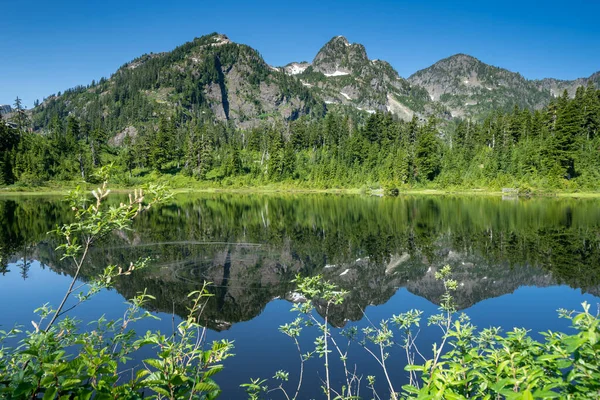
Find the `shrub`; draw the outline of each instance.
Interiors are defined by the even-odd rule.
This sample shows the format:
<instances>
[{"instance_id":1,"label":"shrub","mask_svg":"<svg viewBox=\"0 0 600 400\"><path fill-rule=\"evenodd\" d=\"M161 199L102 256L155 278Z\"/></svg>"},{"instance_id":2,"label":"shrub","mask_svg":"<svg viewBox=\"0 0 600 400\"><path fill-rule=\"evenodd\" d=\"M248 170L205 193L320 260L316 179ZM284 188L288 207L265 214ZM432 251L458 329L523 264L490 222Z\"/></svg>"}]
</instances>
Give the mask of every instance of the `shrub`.
<instances>
[{"instance_id":1,"label":"shrub","mask_svg":"<svg viewBox=\"0 0 600 400\"><path fill-rule=\"evenodd\" d=\"M103 273L90 283L76 286L77 280L89 250L95 243L115 230L129 229L134 218L168 196L161 188L149 188L147 197L142 191L137 191L125 202L115 206L108 206L105 201L110 192L105 185L93 192L96 201L90 201L80 192L73 193L70 198L76 222L58 227L55 232L65 242L56 249L63 252L63 258L73 261L76 271L60 305L56 309L47 304L36 310L40 320L32 323L34 330L24 331L21 326L8 331L0 331L0 397L4 399L42 398L47 399L139 399L143 398L196 399L213 399L219 395L220 390L211 377L223 368L221 362L231 355L232 343L225 341L205 342L205 329L199 325L200 314L209 295L205 284L202 290L189 294L193 301L187 318L177 326L177 332L169 336L156 332L149 332L140 338L130 326L144 318L155 318L142 308L152 296L143 291L131 300L123 319L109 321L101 317L90 328L82 329L79 322L66 314L103 289L111 287L115 279L145 267L147 259L131 263L127 268L112 265L105 268ZM155 349L155 357L144 360L143 365L127 371L126 364L136 352L148 345ZM8 339L19 344L13 348L6 344ZM73 298L76 302L67 308L68 300Z\"/></svg>"}]
</instances>

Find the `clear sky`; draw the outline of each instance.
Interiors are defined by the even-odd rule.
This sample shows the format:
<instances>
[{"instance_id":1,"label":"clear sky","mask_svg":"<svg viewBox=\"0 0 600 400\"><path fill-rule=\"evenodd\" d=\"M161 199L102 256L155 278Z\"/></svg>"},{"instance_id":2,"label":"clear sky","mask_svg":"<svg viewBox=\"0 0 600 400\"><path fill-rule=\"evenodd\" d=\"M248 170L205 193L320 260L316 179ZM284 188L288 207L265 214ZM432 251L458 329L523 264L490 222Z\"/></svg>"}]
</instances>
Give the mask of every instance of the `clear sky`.
<instances>
[{"instance_id":1,"label":"clear sky","mask_svg":"<svg viewBox=\"0 0 600 400\"><path fill-rule=\"evenodd\" d=\"M30 108L34 100L79 84L86 84L103 76L107 77L121 65L143 53L167 51L196 37L216 31L228 35L232 40L255 47L271 65L283 65L293 61L311 60L323 44L335 35L345 35L350 41L364 44L370 58L388 60L404 78L454 53L468 53L488 63L515 71L530 79L549 77L568 79L587 76L600 69L600 0L543 1L424 1L380 1L352 0L342 1L287 0L255 2L247 0L145 1L108 0L16 1L0 0L0 104L12 104L18 94Z\"/></svg>"}]
</instances>

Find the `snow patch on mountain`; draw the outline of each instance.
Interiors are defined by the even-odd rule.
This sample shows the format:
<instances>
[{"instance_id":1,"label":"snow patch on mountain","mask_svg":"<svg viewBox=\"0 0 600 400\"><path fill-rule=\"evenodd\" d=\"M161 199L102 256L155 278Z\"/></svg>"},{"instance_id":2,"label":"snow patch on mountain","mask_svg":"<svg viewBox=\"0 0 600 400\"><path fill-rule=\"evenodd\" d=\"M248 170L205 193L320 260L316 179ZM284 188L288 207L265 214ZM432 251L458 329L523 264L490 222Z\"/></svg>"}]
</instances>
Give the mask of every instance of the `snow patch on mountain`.
<instances>
[{"instance_id":1,"label":"snow patch on mountain","mask_svg":"<svg viewBox=\"0 0 600 400\"><path fill-rule=\"evenodd\" d=\"M324 75L327 77L343 76L348 75L351 73L337 70L332 73L325 73Z\"/></svg>"},{"instance_id":2,"label":"snow patch on mountain","mask_svg":"<svg viewBox=\"0 0 600 400\"><path fill-rule=\"evenodd\" d=\"M375 114L376 112L375 110L369 109L364 109L360 107L357 107L358 110L365 111L370 114ZM357 261L359 261L358 259Z\"/></svg>"}]
</instances>

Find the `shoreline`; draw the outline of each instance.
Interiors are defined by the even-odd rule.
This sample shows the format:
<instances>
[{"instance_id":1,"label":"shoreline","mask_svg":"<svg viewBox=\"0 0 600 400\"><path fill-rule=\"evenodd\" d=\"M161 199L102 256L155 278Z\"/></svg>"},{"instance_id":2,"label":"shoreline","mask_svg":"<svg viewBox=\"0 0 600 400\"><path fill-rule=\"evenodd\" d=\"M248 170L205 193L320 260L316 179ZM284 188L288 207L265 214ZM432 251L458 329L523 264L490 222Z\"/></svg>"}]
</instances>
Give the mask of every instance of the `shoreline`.
<instances>
[{"instance_id":1,"label":"shoreline","mask_svg":"<svg viewBox=\"0 0 600 400\"><path fill-rule=\"evenodd\" d=\"M178 187L170 189L174 195L184 194L207 193L240 194L327 194L350 195L360 195L380 197L397 197L391 195L387 195L383 189L340 188L321 189L315 188L259 186L255 187L237 187L225 188L221 187L191 188ZM398 196L472 196L498 197L507 196L501 190L493 189L475 189L463 190L441 189L409 189L407 190L399 190ZM11 190L14 188L0 188L0 197L19 196L59 196L67 194L76 187L55 188L51 187L41 187L28 190ZM554 192L535 192L527 196L508 196L516 198L600 198L600 192L588 191L577 192L565 191L558 191ZM137 187L117 187L110 189L114 193L129 193ZM98 186L88 184L83 190L92 190Z\"/></svg>"}]
</instances>

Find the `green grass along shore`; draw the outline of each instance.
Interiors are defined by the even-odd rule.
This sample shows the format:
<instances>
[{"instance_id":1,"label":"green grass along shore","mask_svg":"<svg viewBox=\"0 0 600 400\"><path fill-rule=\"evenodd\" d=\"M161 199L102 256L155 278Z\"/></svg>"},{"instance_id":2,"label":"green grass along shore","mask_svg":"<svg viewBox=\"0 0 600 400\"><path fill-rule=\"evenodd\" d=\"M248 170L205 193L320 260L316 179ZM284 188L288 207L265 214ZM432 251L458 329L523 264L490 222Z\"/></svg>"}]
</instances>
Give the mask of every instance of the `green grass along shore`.
<instances>
[{"instance_id":1,"label":"green grass along shore","mask_svg":"<svg viewBox=\"0 0 600 400\"><path fill-rule=\"evenodd\" d=\"M366 185L360 188L344 187L324 188L305 186L287 183L247 186L240 185L222 186L207 185L190 182L177 182L173 185L166 179L161 179L156 183L162 183L171 189L174 194L191 193L215 193L268 194L286 193L293 194L338 194L361 195L390 196L390 192L378 186L370 187ZM78 186L91 190L97 187L98 183L80 182L70 182L55 182L42 186L32 186L14 185L0 188L0 196L41 195L65 195ZM474 188L470 189L452 188L398 188L398 195L445 196L449 195L472 196L506 196L502 189L496 188ZM525 197L554 197L577 198L600 198L600 191L586 191L551 189L530 189L525 192ZM112 183L111 187L113 192L127 193L136 188L140 187L145 184L127 185ZM514 196L511 192L508 196Z\"/></svg>"}]
</instances>

